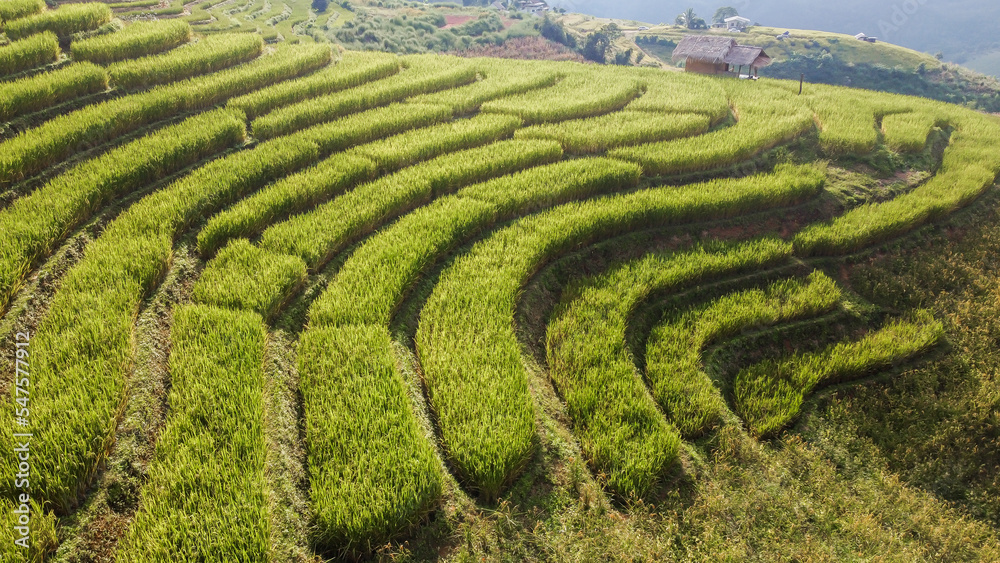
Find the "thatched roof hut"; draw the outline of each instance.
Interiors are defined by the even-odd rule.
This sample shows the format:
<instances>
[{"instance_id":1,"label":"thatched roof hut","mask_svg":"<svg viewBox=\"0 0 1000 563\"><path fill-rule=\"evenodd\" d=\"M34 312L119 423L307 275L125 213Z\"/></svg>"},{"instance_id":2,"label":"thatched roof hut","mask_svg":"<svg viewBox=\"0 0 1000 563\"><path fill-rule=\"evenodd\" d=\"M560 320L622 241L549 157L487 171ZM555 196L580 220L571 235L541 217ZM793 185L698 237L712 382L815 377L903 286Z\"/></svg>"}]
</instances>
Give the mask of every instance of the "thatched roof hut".
<instances>
[{"instance_id":1,"label":"thatched roof hut","mask_svg":"<svg viewBox=\"0 0 1000 563\"><path fill-rule=\"evenodd\" d=\"M738 68L740 73L745 65L749 73L756 74L757 69L771 64L772 60L760 47L739 45L735 39L727 37L700 35L685 37L674 50L672 57L673 61L686 60L685 67L687 71L709 74L721 74L729 72L731 68Z\"/></svg>"}]
</instances>

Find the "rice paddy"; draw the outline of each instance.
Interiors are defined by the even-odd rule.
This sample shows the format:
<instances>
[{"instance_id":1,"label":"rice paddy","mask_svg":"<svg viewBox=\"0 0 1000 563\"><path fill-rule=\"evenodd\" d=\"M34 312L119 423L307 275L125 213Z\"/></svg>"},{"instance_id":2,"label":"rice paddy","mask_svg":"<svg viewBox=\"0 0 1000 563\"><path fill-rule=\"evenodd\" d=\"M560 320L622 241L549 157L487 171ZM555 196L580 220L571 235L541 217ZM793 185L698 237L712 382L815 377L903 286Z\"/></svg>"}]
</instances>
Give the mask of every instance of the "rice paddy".
<instances>
[{"instance_id":1,"label":"rice paddy","mask_svg":"<svg viewBox=\"0 0 1000 563\"><path fill-rule=\"evenodd\" d=\"M106 4L68 4L52 11L31 0L0 2L6 45L0 46L0 121L13 126L0 137L0 339L30 332L30 344L10 357L11 374L30 358L30 410L20 376L0 376L0 450L20 451L20 419L31 420L31 552L0 546L2 560L230 561L387 560L620 560L634 541L637 560L743 559L696 530L698 513L725 519L714 475L841 439L813 432L840 408L840 389L884 385L963 351L951 341L962 330L929 299L907 304L855 281L855 265L920 242L942 224L995 205L1000 121L964 108L920 99L827 87L797 97L785 82L728 80L628 67L342 52L324 44L278 45L219 21L210 34L199 11L298 19L297 7L266 2L203 4L184 19L140 22L94 34L112 15ZM800 541L834 545L844 537L861 538L847 560L956 542L986 561L1000 551L991 525L891 476L851 494L901 498L927 519L892 516L891 503L871 507L870 521L853 512L833 526L819 507L796 508L827 523ZM0 457L0 541L17 532L19 460ZM844 180L859 177L883 189L872 197ZM811 464L858 464L834 455ZM143 431L146 450L128 450ZM132 420L137 404L151 419Z\"/></svg>"}]
</instances>

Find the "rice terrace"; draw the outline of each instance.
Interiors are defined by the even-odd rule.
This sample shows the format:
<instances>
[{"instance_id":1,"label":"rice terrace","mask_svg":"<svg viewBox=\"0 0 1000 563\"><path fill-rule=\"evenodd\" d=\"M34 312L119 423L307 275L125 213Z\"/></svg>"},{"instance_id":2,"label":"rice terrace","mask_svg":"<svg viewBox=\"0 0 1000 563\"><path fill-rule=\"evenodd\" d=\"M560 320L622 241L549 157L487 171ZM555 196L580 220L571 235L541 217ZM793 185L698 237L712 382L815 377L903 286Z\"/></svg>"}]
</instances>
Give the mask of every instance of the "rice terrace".
<instances>
[{"instance_id":1,"label":"rice terrace","mask_svg":"<svg viewBox=\"0 0 1000 563\"><path fill-rule=\"evenodd\" d=\"M770 79L742 80L644 67L343 50L331 43L273 38L245 30L196 30L182 17L109 25L122 5L71 2L52 10L40 0L0 0L0 242L0 560L7 561L1000 561L1000 190L1000 117L914 96Z\"/></svg>"}]
</instances>

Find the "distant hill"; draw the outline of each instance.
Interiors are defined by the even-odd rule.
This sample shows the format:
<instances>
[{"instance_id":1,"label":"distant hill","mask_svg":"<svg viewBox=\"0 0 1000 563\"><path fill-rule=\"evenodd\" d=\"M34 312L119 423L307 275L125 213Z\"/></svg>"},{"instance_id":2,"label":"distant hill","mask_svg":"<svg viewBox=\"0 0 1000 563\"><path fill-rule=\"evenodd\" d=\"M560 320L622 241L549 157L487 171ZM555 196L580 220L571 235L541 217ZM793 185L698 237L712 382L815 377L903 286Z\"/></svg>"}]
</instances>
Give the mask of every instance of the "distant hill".
<instances>
[{"instance_id":1,"label":"distant hill","mask_svg":"<svg viewBox=\"0 0 1000 563\"><path fill-rule=\"evenodd\" d=\"M670 0L659 2L648 0L555 0L553 4L569 11L600 16L672 24L677 15L691 6L701 18L709 22L718 6L731 5L746 17L767 26L822 30L853 35L862 32L926 53L942 53L945 60L961 64L968 63L977 71L1000 73L1000 38L993 23L1000 17L1000 3L995 0L956 0L948 2L927 2L923 0L843 0L839 2L817 2L813 0L739 0L707 2L700 0Z\"/></svg>"}]
</instances>

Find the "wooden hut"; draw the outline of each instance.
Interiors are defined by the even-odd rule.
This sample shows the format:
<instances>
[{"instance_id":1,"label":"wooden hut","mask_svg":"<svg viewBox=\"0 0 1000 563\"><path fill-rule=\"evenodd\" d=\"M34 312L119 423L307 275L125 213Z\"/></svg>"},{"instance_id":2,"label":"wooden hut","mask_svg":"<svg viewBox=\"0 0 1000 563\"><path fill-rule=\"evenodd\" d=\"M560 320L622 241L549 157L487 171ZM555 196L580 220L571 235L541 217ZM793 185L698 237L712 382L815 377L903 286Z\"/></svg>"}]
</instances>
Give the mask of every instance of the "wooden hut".
<instances>
[{"instance_id":1,"label":"wooden hut","mask_svg":"<svg viewBox=\"0 0 1000 563\"><path fill-rule=\"evenodd\" d=\"M725 74L733 70L741 75L745 66L749 75L756 75L759 68L766 66L771 63L771 58L759 47L739 45L734 38L700 35L685 37L676 47L672 56L673 61L685 60L685 71L706 74Z\"/></svg>"}]
</instances>

